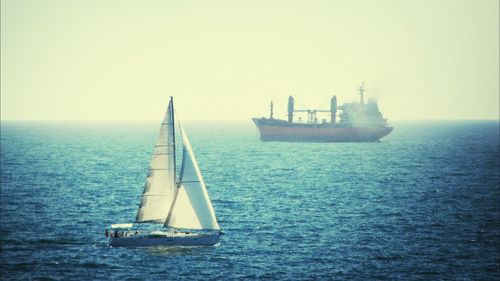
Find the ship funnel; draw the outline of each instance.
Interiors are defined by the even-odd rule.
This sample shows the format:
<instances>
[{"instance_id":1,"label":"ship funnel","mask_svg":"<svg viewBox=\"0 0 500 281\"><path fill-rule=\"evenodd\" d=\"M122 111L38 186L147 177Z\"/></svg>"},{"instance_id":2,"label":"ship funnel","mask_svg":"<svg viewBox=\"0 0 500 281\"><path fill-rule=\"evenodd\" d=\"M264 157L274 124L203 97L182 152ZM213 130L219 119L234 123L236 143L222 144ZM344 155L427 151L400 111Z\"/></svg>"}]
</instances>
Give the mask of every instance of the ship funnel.
<instances>
[{"instance_id":1,"label":"ship funnel","mask_svg":"<svg viewBox=\"0 0 500 281\"><path fill-rule=\"evenodd\" d=\"M335 95L334 95L331 100L331 110L330 108L331 114L331 121L332 125L334 125L336 124L336 120L337 104L337 99Z\"/></svg>"},{"instance_id":2,"label":"ship funnel","mask_svg":"<svg viewBox=\"0 0 500 281\"><path fill-rule=\"evenodd\" d=\"M288 101L288 121L289 123L293 123L293 119L294 105L294 98L291 96L289 96Z\"/></svg>"}]
</instances>

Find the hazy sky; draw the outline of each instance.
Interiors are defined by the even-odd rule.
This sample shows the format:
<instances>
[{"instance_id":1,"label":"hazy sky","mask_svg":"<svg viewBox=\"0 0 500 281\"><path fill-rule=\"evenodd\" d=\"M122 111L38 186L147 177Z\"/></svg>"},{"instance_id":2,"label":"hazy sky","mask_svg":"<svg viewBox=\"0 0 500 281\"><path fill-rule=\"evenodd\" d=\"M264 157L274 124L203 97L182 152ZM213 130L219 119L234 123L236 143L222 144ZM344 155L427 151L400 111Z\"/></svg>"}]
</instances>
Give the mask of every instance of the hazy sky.
<instances>
[{"instance_id":1,"label":"hazy sky","mask_svg":"<svg viewBox=\"0 0 500 281\"><path fill-rule=\"evenodd\" d=\"M328 108L330 96L336 94L340 103L357 100L356 88L364 80L368 95L378 97L381 112L389 119L499 119L499 0L374 0L276 1L270 0L232 1L40 0L1 0L1 120L18 119L43 120L160 120L170 95L174 96L178 113L183 120L243 120L268 114L269 100L274 100L276 117L285 117L287 97L291 94L296 97L296 108Z\"/></svg>"}]
</instances>

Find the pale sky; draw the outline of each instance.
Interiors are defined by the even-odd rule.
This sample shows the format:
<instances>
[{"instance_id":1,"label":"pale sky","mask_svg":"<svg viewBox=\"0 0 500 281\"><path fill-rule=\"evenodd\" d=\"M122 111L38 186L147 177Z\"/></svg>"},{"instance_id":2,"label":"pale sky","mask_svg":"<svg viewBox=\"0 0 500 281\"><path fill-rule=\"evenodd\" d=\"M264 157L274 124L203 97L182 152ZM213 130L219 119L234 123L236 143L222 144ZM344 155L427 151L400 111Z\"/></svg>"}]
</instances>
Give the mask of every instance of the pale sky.
<instances>
[{"instance_id":1,"label":"pale sky","mask_svg":"<svg viewBox=\"0 0 500 281\"><path fill-rule=\"evenodd\" d=\"M161 120L170 95L174 96L177 111L183 120L248 120L252 117L268 116L270 99L274 101L276 117L285 118L287 96L294 95L297 108L328 108L330 97L336 94L340 103L358 100L356 87L365 80L367 97L377 97L381 111L389 120L408 119L499 119L499 0L373 0L277 1L271 0L227 1L23 0L1 0L1 120Z\"/></svg>"}]
</instances>

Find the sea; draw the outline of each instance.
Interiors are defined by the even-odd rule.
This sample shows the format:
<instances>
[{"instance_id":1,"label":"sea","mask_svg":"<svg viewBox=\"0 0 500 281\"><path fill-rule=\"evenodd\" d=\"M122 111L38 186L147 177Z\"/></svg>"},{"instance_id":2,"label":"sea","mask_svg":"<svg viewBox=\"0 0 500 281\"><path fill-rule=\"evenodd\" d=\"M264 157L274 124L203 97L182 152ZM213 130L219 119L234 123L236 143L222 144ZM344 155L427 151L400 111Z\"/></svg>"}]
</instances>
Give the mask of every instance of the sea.
<instances>
[{"instance_id":1,"label":"sea","mask_svg":"<svg viewBox=\"0 0 500 281\"><path fill-rule=\"evenodd\" d=\"M111 224L132 222L136 214L158 128L160 122L35 122L5 121L1 122L0 275L2 280L500 280L500 121L394 121L392 133L375 143L325 143L261 142L256 127L249 122L185 122L184 128L189 137L220 225L225 234L218 245L207 247L110 248L103 231Z\"/></svg>"}]
</instances>

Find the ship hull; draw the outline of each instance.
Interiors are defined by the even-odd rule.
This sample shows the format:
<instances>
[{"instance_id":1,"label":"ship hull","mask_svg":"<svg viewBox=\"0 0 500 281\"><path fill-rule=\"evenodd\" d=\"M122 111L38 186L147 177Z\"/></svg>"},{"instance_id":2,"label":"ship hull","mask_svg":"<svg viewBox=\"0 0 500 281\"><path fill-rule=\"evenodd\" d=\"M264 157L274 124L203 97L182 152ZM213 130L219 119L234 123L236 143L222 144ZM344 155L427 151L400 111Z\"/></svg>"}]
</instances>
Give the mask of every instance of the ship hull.
<instances>
[{"instance_id":1,"label":"ship hull","mask_svg":"<svg viewBox=\"0 0 500 281\"><path fill-rule=\"evenodd\" d=\"M147 235L131 236L115 238L115 237L110 238L109 242L109 246L118 247L137 247L160 246L211 246L219 243L220 238L220 234L215 233L213 234L201 234L179 235Z\"/></svg>"},{"instance_id":2,"label":"ship hull","mask_svg":"<svg viewBox=\"0 0 500 281\"><path fill-rule=\"evenodd\" d=\"M312 125L281 122L277 122L273 120L260 118L254 118L253 120L259 131L261 141L282 141L305 142L374 142L389 134L393 128L385 126L363 127L346 127L318 124Z\"/></svg>"}]
</instances>

